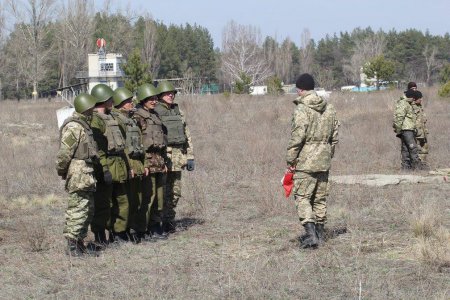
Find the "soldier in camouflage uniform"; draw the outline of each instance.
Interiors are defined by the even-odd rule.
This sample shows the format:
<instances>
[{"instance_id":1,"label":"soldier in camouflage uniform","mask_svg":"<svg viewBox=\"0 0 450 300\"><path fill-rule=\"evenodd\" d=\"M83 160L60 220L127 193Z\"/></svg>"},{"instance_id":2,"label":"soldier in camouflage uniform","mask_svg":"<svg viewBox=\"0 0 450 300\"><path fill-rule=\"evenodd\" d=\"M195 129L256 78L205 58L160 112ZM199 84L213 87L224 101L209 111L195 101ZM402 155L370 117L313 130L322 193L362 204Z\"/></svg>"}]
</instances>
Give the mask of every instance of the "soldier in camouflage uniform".
<instances>
[{"instance_id":1,"label":"soldier in camouflage uniform","mask_svg":"<svg viewBox=\"0 0 450 300\"><path fill-rule=\"evenodd\" d=\"M299 76L296 82L297 92L299 96L294 102L297 106L292 118L291 137L287 149L286 161L289 171L294 172L294 194L298 214L301 224L305 227L306 234L301 237L301 248L317 247L319 243L323 241L324 227L326 220L326 198L328 194L328 179L331 160L334 154L335 146L338 142L338 128L339 124L334 107L314 92L314 80L312 76L306 73Z\"/></svg>"},{"instance_id":2,"label":"soldier in camouflage uniform","mask_svg":"<svg viewBox=\"0 0 450 300\"><path fill-rule=\"evenodd\" d=\"M420 91L416 91L413 95L414 100L412 103L413 110L416 116L416 138L418 149L418 155L424 167L427 166L426 162L429 151L429 147L427 139L428 134L428 130L426 125L427 119L423 109L422 102L423 95Z\"/></svg>"},{"instance_id":3,"label":"soldier in camouflage uniform","mask_svg":"<svg viewBox=\"0 0 450 300\"><path fill-rule=\"evenodd\" d=\"M144 177L148 176L149 172L148 168L143 166L145 158L141 131L135 121L131 117L134 112L134 105L132 101L133 95L129 90L123 87L119 87L114 92L113 100L115 108L112 109L111 114L118 122L122 133L125 138L125 152L130 168L128 184L129 218L127 231L132 242L139 243L144 235L146 228L146 213L148 204L144 203L142 195Z\"/></svg>"},{"instance_id":4,"label":"soldier in camouflage uniform","mask_svg":"<svg viewBox=\"0 0 450 300\"><path fill-rule=\"evenodd\" d=\"M422 164L418 155L418 149L415 138L416 130L416 116L413 110L412 104L413 100L414 89L408 89L404 94L397 102L395 108L393 126L396 136L401 139L401 165L403 170L412 170L417 168L421 168Z\"/></svg>"},{"instance_id":5,"label":"soldier in camouflage uniform","mask_svg":"<svg viewBox=\"0 0 450 300\"><path fill-rule=\"evenodd\" d=\"M167 239L167 236L163 234L162 221L164 194L165 176L167 172L166 162L167 158L166 154L167 142L167 137L165 129L158 115L154 109L158 102L158 89L150 84L143 84L137 90L137 100L139 104L133 116L137 122L143 133L143 142L146 155L146 161L145 166L148 167L150 174L148 184L150 188L150 199L147 212L147 216L148 226L147 235L155 239Z\"/></svg>"},{"instance_id":6,"label":"soldier in camouflage uniform","mask_svg":"<svg viewBox=\"0 0 450 300\"><path fill-rule=\"evenodd\" d=\"M120 242L129 240L127 232L129 213L129 207L126 187L127 183L129 169L125 151L125 139L122 134L117 120L111 114L114 93L111 88L103 84L98 84L92 89L91 93L97 100L92 119L91 124L95 139L97 143L101 167L96 169L97 185L97 189L94 195L95 203L95 213L91 225L91 229L94 233L96 242L105 244L116 241ZM105 230L110 230L109 241L107 240Z\"/></svg>"},{"instance_id":7,"label":"soldier in camouflage uniform","mask_svg":"<svg viewBox=\"0 0 450 300\"><path fill-rule=\"evenodd\" d=\"M194 158L193 149L190 132L187 125L183 114L174 100L177 92L169 82L165 81L158 84L159 94L159 102L155 109L161 119L163 124L167 129L168 148L167 146L168 165L169 171L168 170L164 199L163 227L165 233L172 233L176 231L175 224L175 209L181 196L181 171L185 169L189 171L194 171Z\"/></svg>"},{"instance_id":8,"label":"soldier in camouflage uniform","mask_svg":"<svg viewBox=\"0 0 450 300\"><path fill-rule=\"evenodd\" d=\"M68 118L61 127L60 138L60 147L57 154L56 165L57 172L66 182L65 188L69 195L69 200L68 207L66 211L66 219L63 233L68 241L68 245L67 254L74 256L80 256L88 252L82 240L87 236L88 227L94 213L94 193L96 186L96 181L94 175L94 164L98 163L97 145L94 140L92 130L88 124L91 117L96 101L93 97L87 94L80 94L75 98L74 103L75 111L72 117Z\"/></svg>"}]
</instances>

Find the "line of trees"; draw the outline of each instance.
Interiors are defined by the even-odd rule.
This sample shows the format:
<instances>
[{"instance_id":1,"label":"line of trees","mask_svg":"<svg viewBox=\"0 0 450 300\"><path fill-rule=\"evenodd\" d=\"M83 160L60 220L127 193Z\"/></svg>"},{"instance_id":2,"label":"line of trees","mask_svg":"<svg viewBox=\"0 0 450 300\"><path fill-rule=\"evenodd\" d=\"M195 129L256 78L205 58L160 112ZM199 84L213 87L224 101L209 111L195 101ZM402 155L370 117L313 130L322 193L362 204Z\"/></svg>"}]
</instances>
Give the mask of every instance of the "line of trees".
<instances>
[{"instance_id":1,"label":"line of trees","mask_svg":"<svg viewBox=\"0 0 450 300\"><path fill-rule=\"evenodd\" d=\"M93 12L94 4L92 0L0 0L0 93L3 98L22 98L37 97L40 92L77 83L76 71L87 71L87 54L96 51L95 42L97 38L107 39L107 51L121 53L126 57L142 61L150 78L171 78L180 77L197 78L232 88L238 92L248 92L248 86L269 83L279 86L270 89L277 91L282 82L287 84L294 82L297 75L303 72L312 72L321 86L330 89L344 85L359 84L361 71L379 80L417 81L424 82L429 85L443 80L441 75L448 67L450 59L450 35L436 36L413 29L402 31L374 31L370 28L357 28L350 32L343 32L314 41L308 29L299 32L298 43L288 37L281 42L275 37L263 37L257 27L230 22L224 27L221 48L215 48L209 30L196 24L168 25L153 19L150 14L139 14L126 10L112 12L109 1L105 1L102 10Z\"/></svg>"}]
</instances>

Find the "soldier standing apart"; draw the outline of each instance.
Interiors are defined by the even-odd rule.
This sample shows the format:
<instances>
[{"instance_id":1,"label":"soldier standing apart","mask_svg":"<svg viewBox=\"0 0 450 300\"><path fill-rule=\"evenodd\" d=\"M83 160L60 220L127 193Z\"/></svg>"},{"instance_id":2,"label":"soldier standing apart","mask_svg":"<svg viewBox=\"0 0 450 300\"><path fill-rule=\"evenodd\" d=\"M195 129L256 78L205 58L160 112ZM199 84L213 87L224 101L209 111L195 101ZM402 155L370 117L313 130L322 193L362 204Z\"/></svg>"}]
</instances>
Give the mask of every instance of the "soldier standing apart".
<instances>
[{"instance_id":1,"label":"soldier standing apart","mask_svg":"<svg viewBox=\"0 0 450 300\"><path fill-rule=\"evenodd\" d=\"M94 233L96 242L105 244L115 241L128 241L127 229L128 221L129 207L126 187L128 176L128 172L127 159L125 153L125 141L118 123L111 114L114 93L111 88L104 84L98 84L92 89L91 93L97 100L92 119L91 124L95 139L97 143L101 167L97 168L96 173L98 183L96 191L94 195L95 205L95 212L93 220L91 224L91 229ZM106 238L105 229L110 230L109 242Z\"/></svg>"},{"instance_id":2,"label":"soldier standing apart","mask_svg":"<svg viewBox=\"0 0 450 300\"><path fill-rule=\"evenodd\" d=\"M413 96L416 90L412 89L408 89L404 94L397 102L395 107L393 127L397 137L401 138L401 166L403 170L412 170L417 168L421 168L421 163L418 154L418 149L415 138L416 128L416 116L413 110L412 103L414 101Z\"/></svg>"},{"instance_id":3,"label":"soldier standing apart","mask_svg":"<svg viewBox=\"0 0 450 300\"><path fill-rule=\"evenodd\" d=\"M148 176L149 172L148 168L144 166L144 149L142 143L142 136L141 131L135 121L131 117L134 110L134 105L132 101L133 95L129 90L123 87L119 87L114 92L113 100L115 108L112 109L111 113L118 122L123 136L125 137L125 152L130 170L128 185L129 217L127 232L133 243L139 243L144 235L146 228L145 214L142 219L140 211L143 209L142 201L143 201L142 193L144 177Z\"/></svg>"},{"instance_id":4,"label":"soldier standing apart","mask_svg":"<svg viewBox=\"0 0 450 300\"><path fill-rule=\"evenodd\" d=\"M168 166L167 180L166 182L164 199L163 228L165 233L172 233L176 231L175 222L175 209L181 196L181 170L186 169L193 172L194 168L194 159L192 142L190 133L183 114L174 100L177 92L170 82L164 81L158 84L159 94L159 102L155 109L161 119L163 124L167 129L168 148L167 146Z\"/></svg>"},{"instance_id":5,"label":"soldier standing apart","mask_svg":"<svg viewBox=\"0 0 450 300\"><path fill-rule=\"evenodd\" d=\"M301 248L315 248L323 241L324 233L324 225L326 221L326 198L328 194L328 179L331 160L334 154L335 146L338 142L338 128L339 124L334 107L314 92L314 78L306 73L299 76L296 82L297 92L299 96L294 102L297 106L294 112L292 120L291 135L287 149L286 161L289 171L294 172L294 194L298 214L301 224L305 227L306 234L301 237Z\"/></svg>"},{"instance_id":6,"label":"soldier standing apart","mask_svg":"<svg viewBox=\"0 0 450 300\"><path fill-rule=\"evenodd\" d=\"M87 94L80 94L75 98L74 103L75 111L72 117L68 118L61 127L60 136L60 147L57 154L56 165L57 173L66 181L65 188L69 195L68 207L66 211L66 219L63 233L68 241L68 247L66 253L72 256L81 256L87 253L83 240L87 235L88 227L94 213L94 193L96 186L96 181L94 175L94 164L98 163L97 145L94 140L92 131L89 126L89 122L96 102L95 98Z\"/></svg>"},{"instance_id":7,"label":"soldier standing apart","mask_svg":"<svg viewBox=\"0 0 450 300\"><path fill-rule=\"evenodd\" d=\"M154 110L158 102L158 89L150 84L144 84L137 88L137 100L139 104L133 116L143 133L143 141L146 159L145 165L149 170L150 175L145 185L146 189L145 194L149 196L146 214L146 219L148 223L146 239L167 239L167 235L163 235L162 220L164 193L165 175L167 172L166 162L167 158L166 154L167 142L166 132L161 120L158 115Z\"/></svg>"},{"instance_id":8,"label":"soldier standing apart","mask_svg":"<svg viewBox=\"0 0 450 300\"><path fill-rule=\"evenodd\" d=\"M427 141L428 131L426 124L427 120L422 104L423 94L419 91L415 91L413 98L414 100L412 104L413 110L416 116L416 137L418 149L418 155L422 163L423 167L427 167L427 158L429 151L429 146Z\"/></svg>"}]
</instances>

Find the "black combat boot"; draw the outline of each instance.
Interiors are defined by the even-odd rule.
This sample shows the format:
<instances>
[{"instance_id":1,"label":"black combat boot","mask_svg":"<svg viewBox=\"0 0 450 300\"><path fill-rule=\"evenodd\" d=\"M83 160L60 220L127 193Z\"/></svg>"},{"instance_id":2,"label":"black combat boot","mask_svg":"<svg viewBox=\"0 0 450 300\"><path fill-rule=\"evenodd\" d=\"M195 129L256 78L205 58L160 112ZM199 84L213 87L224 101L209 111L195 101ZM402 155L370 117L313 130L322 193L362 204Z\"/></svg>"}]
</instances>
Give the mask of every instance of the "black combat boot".
<instances>
[{"instance_id":1,"label":"black combat boot","mask_svg":"<svg viewBox=\"0 0 450 300\"><path fill-rule=\"evenodd\" d=\"M149 242L151 243L156 242L156 239L153 238L151 233L150 231L148 232L139 232L138 234L139 238L140 236L141 242Z\"/></svg>"},{"instance_id":2,"label":"black combat boot","mask_svg":"<svg viewBox=\"0 0 450 300\"><path fill-rule=\"evenodd\" d=\"M67 244L66 254L70 256L76 257L80 257L84 256L85 252L80 246L78 241L74 239L68 239L68 246Z\"/></svg>"},{"instance_id":3,"label":"black combat boot","mask_svg":"<svg viewBox=\"0 0 450 300\"><path fill-rule=\"evenodd\" d=\"M132 243L135 244L139 244L141 241L141 237L134 229L130 229L128 233L129 238Z\"/></svg>"},{"instance_id":4,"label":"black combat boot","mask_svg":"<svg viewBox=\"0 0 450 300\"><path fill-rule=\"evenodd\" d=\"M155 223L151 225L150 230L153 239L160 240L164 240L168 239L168 235L166 234L164 234L164 232L163 228L160 223Z\"/></svg>"},{"instance_id":5,"label":"black combat boot","mask_svg":"<svg viewBox=\"0 0 450 300\"><path fill-rule=\"evenodd\" d=\"M307 236L301 243L301 248L316 248L318 245L318 238L316 233L315 224L311 222L307 222L309 223L304 224L304 226Z\"/></svg>"},{"instance_id":6,"label":"black combat boot","mask_svg":"<svg viewBox=\"0 0 450 300\"><path fill-rule=\"evenodd\" d=\"M172 221L173 222L168 221L170 222L163 222L162 226L162 230L164 235L168 235L176 232L176 227L174 222Z\"/></svg>"},{"instance_id":7,"label":"black combat boot","mask_svg":"<svg viewBox=\"0 0 450 300\"><path fill-rule=\"evenodd\" d=\"M325 242L324 237L324 224L317 224L316 222L315 229L316 227L316 232L319 242L319 244L323 244Z\"/></svg>"},{"instance_id":8,"label":"black combat boot","mask_svg":"<svg viewBox=\"0 0 450 300\"><path fill-rule=\"evenodd\" d=\"M97 244L106 246L108 243L108 238L107 240L105 230L103 230L94 232L93 231L94 235L95 241Z\"/></svg>"}]
</instances>

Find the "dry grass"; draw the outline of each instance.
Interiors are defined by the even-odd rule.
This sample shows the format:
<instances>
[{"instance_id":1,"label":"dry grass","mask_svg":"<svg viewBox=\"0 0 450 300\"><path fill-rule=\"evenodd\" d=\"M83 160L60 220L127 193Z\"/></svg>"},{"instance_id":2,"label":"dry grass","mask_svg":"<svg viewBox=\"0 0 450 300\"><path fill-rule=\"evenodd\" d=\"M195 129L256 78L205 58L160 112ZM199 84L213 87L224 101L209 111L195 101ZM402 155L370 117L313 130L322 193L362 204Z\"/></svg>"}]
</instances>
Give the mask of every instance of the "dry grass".
<instances>
[{"instance_id":1,"label":"dry grass","mask_svg":"<svg viewBox=\"0 0 450 300\"><path fill-rule=\"evenodd\" d=\"M0 243L0 295L4 298L50 298L181 299L190 298L213 299L222 298L269 299L341 299L354 298L377 299L449 299L448 277L449 268L450 187L445 185L400 185L381 188L337 185L331 187L329 205L328 242L316 251L298 250L297 237L302 231L296 216L293 200L284 198L279 181L285 166L284 158L293 107L292 97L237 97L207 96L179 98L182 108L186 113L193 137L196 157L196 171L183 176L184 198L180 202L178 217L187 230L176 234L167 241L154 244L126 245L117 249L109 249L99 258L69 259L64 253L62 230L67 197L54 169L54 159L58 144L55 110L65 104L44 102L30 103L0 102L0 109ZM332 170L333 175L375 173L399 173L399 142L392 132L391 123L393 102L401 91L365 94L347 94L333 93L331 100L336 107L341 121L340 140ZM448 167L448 136L450 104L429 96L425 110L429 118L431 154L430 163L433 168ZM425 91L424 95L434 95L435 91Z\"/></svg>"}]
</instances>

